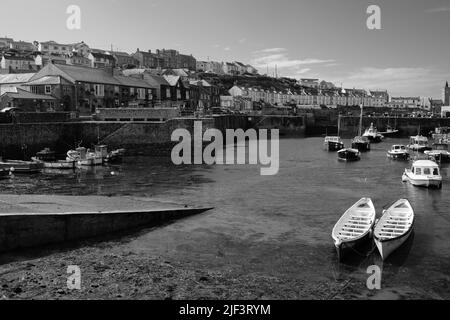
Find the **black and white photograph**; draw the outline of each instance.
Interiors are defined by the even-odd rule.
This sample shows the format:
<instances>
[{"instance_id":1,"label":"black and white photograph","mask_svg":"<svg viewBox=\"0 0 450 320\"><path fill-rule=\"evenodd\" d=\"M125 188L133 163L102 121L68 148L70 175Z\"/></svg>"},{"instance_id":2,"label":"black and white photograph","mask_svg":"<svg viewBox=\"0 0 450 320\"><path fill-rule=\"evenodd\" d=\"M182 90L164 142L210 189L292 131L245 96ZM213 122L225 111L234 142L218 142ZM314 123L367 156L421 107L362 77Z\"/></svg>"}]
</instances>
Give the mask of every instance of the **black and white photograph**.
<instances>
[{"instance_id":1,"label":"black and white photograph","mask_svg":"<svg viewBox=\"0 0 450 320\"><path fill-rule=\"evenodd\" d=\"M285 301L450 300L450 0L74 0L0 1L0 301L58 300L71 301L95 300L177 302L170 311L177 319L242 318L272 319L279 310L274 303Z\"/></svg>"}]
</instances>

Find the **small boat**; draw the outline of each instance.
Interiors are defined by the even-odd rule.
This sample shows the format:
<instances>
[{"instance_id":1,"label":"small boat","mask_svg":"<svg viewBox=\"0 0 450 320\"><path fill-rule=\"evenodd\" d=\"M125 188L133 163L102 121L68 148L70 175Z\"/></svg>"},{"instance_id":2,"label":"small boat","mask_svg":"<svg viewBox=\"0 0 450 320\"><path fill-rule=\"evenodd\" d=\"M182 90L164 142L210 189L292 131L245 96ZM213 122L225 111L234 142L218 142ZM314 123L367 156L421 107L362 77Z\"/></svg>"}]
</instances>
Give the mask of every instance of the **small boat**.
<instances>
[{"instance_id":1,"label":"small boat","mask_svg":"<svg viewBox=\"0 0 450 320\"><path fill-rule=\"evenodd\" d=\"M384 138L384 136L378 132L377 128L374 127L373 123L371 123L371 126L367 129L363 135L363 136L368 138L372 143L381 143Z\"/></svg>"},{"instance_id":2,"label":"small boat","mask_svg":"<svg viewBox=\"0 0 450 320\"><path fill-rule=\"evenodd\" d=\"M431 147L429 147L428 142L428 138L420 135L416 135L418 136L414 136L410 137L410 144L406 147L409 149L413 151L422 152L422 153L428 150L431 150Z\"/></svg>"},{"instance_id":3,"label":"small boat","mask_svg":"<svg viewBox=\"0 0 450 320\"><path fill-rule=\"evenodd\" d=\"M124 156L126 151L125 149L118 149L112 151L107 154L106 158L104 158L104 162L109 163L117 163L122 162Z\"/></svg>"},{"instance_id":4,"label":"small boat","mask_svg":"<svg viewBox=\"0 0 450 320\"><path fill-rule=\"evenodd\" d=\"M51 150L47 148L42 151L37 153L35 157L31 157L33 161L38 162L42 164L43 168L52 169L74 169L75 167L75 160L56 160L56 157L55 152L51 151Z\"/></svg>"},{"instance_id":5,"label":"small boat","mask_svg":"<svg viewBox=\"0 0 450 320\"><path fill-rule=\"evenodd\" d=\"M384 211L383 215L377 223L374 232L374 241L379 252L383 260L385 260L408 239L412 232L414 224L414 211L409 201L405 199L401 199L396 202L388 209Z\"/></svg>"},{"instance_id":6,"label":"small boat","mask_svg":"<svg viewBox=\"0 0 450 320\"><path fill-rule=\"evenodd\" d=\"M10 171L11 173L18 174L30 174L39 173L43 168L43 164L35 161L8 160L3 160L5 161L0 161L0 169L4 169Z\"/></svg>"},{"instance_id":7,"label":"small boat","mask_svg":"<svg viewBox=\"0 0 450 320\"><path fill-rule=\"evenodd\" d=\"M41 161L47 162L56 161L56 153L48 148L46 148L36 154L36 158L40 160Z\"/></svg>"},{"instance_id":8,"label":"small boat","mask_svg":"<svg viewBox=\"0 0 450 320\"><path fill-rule=\"evenodd\" d=\"M410 155L405 145L393 145L389 151L387 152L387 156L392 159L399 160L408 160L410 156Z\"/></svg>"},{"instance_id":9,"label":"small boat","mask_svg":"<svg viewBox=\"0 0 450 320\"><path fill-rule=\"evenodd\" d=\"M432 150L428 150L424 152L429 158L429 159L438 163L450 163L450 153L448 150L448 144L446 143L436 143L432 145Z\"/></svg>"},{"instance_id":10,"label":"small boat","mask_svg":"<svg viewBox=\"0 0 450 320\"><path fill-rule=\"evenodd\" d=\"M388 125L385 132L380 132L381 135L386 136L391 136L396 134L399 133L399 130L395 129Z\"/></svg>"},{"instance_id":11,"label":"small boat","mask_svg":"<svg viewBox=\"0 0 450 320\"><path fill-rule=\"evenodd\" d=\"M362 152L370 151L370 141L368 137L362 136L362 132L363 114L363 105L360 105L361 110L360 114L360 118L358 132L358 136L355 137L352 141L352 148Z\"/></svg>"},{"instance_id":12,"label":"small boat","mask_svg":"<svg viewBox=\"0 0 450 320\"><path fill-rule=\"evenodd\" d=\"M442 143L450 143L450 128L448 127L437 127L439 128L435 128L435 132L432 135L433 140L438 141Z\"/></svg>"},{"instance_id":13,"label":"small boat","mask_svg":"<svg viewBox=\"0 0 450 320\"><path fill-rule=\"evenodd\" d=\"M357 149L358 151L363 152L370 151L370 142L368 138L367 137L359 136L357 137L355 137L352 141L352 147L353 149Z\"/></svg>"},{"instance_id":14,"label":"small boat","mask_svg":"<svg viewBox=\"0 0 450 320\"><path fill-rule=\"evenodd\" d=\"M442 178L439 167L436 162L428 160L417 160L412 165L411 169L406 169L402 177L402 182L410 182L413 186L430 187L435 187L440 189L442 186Z\"/></svg>"},{"instance_id":15,"label":"small boat","mask_svg":"<svg viewBox=\"0 0 450 320\"><path fill-rule=\"evenodd\" d=\"M344 148L344 144L340 137L338 136L326 136L324 142L324 149L328 151L338 151Z\"/></svg>"},{"instance_id":16,"label":"small boat","mask_svg":"<svg viewBox=\"0 0 450 320\"><path fill-rule=\"evenodd\" d=\"M342 149L337 152L338 158L339 160L344 161L359 161L361 158L361 154L357 149L345 148L346 149Z\"/></svg>"},{"instance_id":17,"label":"small boat","mask_svg":"<svg viewBox=\"0 0 450 320\"><path fill-rule=\"evenodd\" d=\"M332 234L339 261L343 258L343 256L348 249L353 249L368 240L372 235L372 229L375 223L376 213L372 200L369 198L362 198L346 211L333 228Z\"/></svg>"}]
</instances>

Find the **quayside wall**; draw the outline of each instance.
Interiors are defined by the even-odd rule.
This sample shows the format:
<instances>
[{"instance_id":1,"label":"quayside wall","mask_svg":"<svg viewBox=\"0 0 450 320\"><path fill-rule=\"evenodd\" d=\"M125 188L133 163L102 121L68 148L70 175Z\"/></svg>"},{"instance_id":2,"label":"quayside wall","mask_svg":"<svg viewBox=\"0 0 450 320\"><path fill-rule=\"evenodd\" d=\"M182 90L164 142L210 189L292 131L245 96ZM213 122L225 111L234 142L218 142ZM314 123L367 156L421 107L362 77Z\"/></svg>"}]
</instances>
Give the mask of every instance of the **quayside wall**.
<instances>
[{"instance_id":1,"label":"quayside wall","mask_svg":"<svg viewBox=\"0 0 450 320\"><path fill-rule=\"evenodd\" d=\"M249 128L262 129L279 129L281 136L288 135L301 136L305 134L306 122L304 117L270 116L217 116L209 118L176 118L161 122L116 121L112 122L100 121L71 122L33 123L20 123L0 124L0 155L7 159L28 159L44 148L50 148L63 155L69 150L78 146L91 147L96 144L106 144L109 149L126 148L129 155L146 155L165 156L170 155L172 149L176 142L171 142L171 135L175 129L183 128L188 130L193 137L194 121L202 121L202 127L203 131L214 127L224 132L227 129Z\"/></svg>"}]
</instances>

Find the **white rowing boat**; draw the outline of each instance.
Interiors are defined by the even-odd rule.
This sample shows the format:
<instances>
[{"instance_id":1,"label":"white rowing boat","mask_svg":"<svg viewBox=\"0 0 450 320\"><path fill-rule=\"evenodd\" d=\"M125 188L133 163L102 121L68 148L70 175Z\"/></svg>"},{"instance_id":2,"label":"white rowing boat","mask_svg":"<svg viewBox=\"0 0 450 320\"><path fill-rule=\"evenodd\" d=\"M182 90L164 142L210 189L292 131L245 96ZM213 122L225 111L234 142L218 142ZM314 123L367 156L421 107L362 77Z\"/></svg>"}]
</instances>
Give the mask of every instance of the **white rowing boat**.
<instances>
[{"instance_id":1,"label":"white rowing boat","mask_svg":"<svg viewBox=\"0 0 450 320\"><path fill-rule=\"evenodd\" d=\"M396 202L388 209L384 213L376 225L374 233L374 241L383 260L387 259L389 255L402 245L409 237L412 233L414 222L414 211L409 201L405 199L401 199Z\"/></svg>"},{"instance_id":2,"label":"white rowing boat","mask_svg":"<svg viewBox=\"0 0 450 320\"><path fill-rule=\"evenodd\" d=\"M355 203L352 207L347 210L333 228L332 235L337 252L339 261L341 259L345 250L354 248L359 244L364 242L371 237L373 227L375 222L376 212L372 200L369 198L363 198Z\"/></svg>"}]
</instances>

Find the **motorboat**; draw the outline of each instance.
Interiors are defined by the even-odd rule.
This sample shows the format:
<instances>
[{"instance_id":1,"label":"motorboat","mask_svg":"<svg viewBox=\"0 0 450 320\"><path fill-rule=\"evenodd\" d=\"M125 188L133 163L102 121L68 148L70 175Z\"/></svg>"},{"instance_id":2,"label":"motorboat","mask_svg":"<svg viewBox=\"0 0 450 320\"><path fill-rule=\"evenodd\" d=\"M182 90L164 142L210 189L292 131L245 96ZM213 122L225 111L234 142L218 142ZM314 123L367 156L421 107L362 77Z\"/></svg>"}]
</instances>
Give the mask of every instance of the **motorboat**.
<instances>
[{"instance_id":1,"label":"motorboat","mask_svg":"<svg viewBox=\"0 0 450 320\"><path fill-rule=\"evenodd\" d=\"M384 136L378 132L377 128L375 127L374 126L372 122L370 126L368 129L367 128L363 136L368 138L372 143L381 143L384 138Z\"/></svg>"},{"instance_id":2,"label":"motorboat","mask_svg":"<svg viewBox=\"0 0 450 320\"><path fill-rule=\"evenodd\" d=\"M405 169L405 172L403 173L402 180L404 182L409 182L414 186L442 188L442 178L438 164L436 162L429 160L418 160L413 163L411 169Z\"/></svg>"},{"instance_id":3,"label":"motorboat","mask_svg":"<svg viewBox=\"0 0 450 320\"><path fill-rule=\"evenodd\" d=\"M409 151L405 145L393 145L389 151L387 152L387 156L392 159L399 160L408 160L410 157Z\"/></svg>"},{"instance_id":4,"label":"motorboat","mask_svg":"<svg viewBox=\"0 0 450 320\"><path fill-rule=\"evenodd\" d=\"M337 253L340 262L346 252L365 242L371 238L376 216L376 212L372 200L369 198L362 198L346 211L335 225L332 231L332 236Z\"/></svg>"},{"instance_id":5,"label":"motorboat","mask_svg":"<svg viewBox=\"0 0 450 320\"><path fill-rule=\"evenodd\" d=\"M428 144L428 138L424 136L418 135L416 136L414 136L410 137L410 144L406 147L409 149L413 151L420 152L424 152L431 149Z\"/></svg>"},{"instance_id":6,"label":"motorboat","mask_svg":"<svg viewBox=\"0 0 450 320\"><path fill-rule=\"evenodd\" d=\"M447 143L436 143L432 145L432 150L428 150L424 152L429 158L429 159L434 161L438 163L450 163L450 153L448 150L449 147Z\"/></svg>"},{"instance_id":7,"label":"motorboat","mask_svg":"<svg viewBox=\"0 0 450 320\"><path fill-rule=\"evenodd\" d=\"M432 137L434 141L438 141L441 143L450 143L450 128L448 127L437 127L432 135Z\"/></svg>"},{"instance_id":8,"label":"motorboat","mask_svg":"<svg viewBox=\"0 0 450 320\"><path fill-rule=\"evenodd\" d=\"M400 199L384 212L381 218L376 224L374 231L374 241L379 252L383 260L385 260L396 250L403 244L404 244L411 234L414 226L414 211L409 201L405 199Z\"/></svg>"},{"instance_id":9,"label":"motorboat","mask_svg":"<svg viewBox=\"0 0 450 320\"><path fill-rule=\"evenodd\" d=\"M361 158L361 153L356 149L348 148L344 148L346 149L342 149L337 152L338 158L341 161L359 161Z\"/></svg>"},{"instance_id":10,"label":"motorboat","mask_svg":"<svg viewBox=\"0 0 450 320\"><path fill-rule=\"evenodd\" d=\"M368 138L363 136L356 136L352 141L352 149L356 149L361 152L363 152L370 151L371 147L370 146L370 142Z\"/></svg>"},{"instance_id":11,"label":"motorboat","mask_svg":"<svg viewBox=\"0 0 450 320\"><path fill-rule=\"evenodd\" d=\"M338 151L344 148L344 144L340 137L338 136L326 136L324 142L324 149L328 151Z\"/></svg>"}]
</instances>

